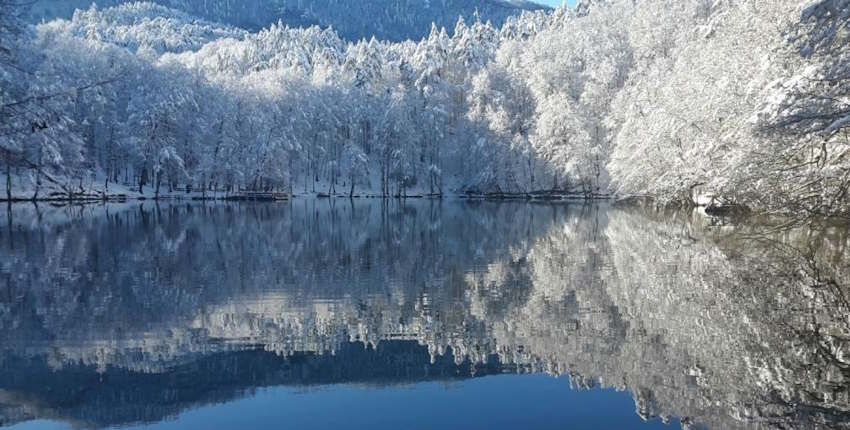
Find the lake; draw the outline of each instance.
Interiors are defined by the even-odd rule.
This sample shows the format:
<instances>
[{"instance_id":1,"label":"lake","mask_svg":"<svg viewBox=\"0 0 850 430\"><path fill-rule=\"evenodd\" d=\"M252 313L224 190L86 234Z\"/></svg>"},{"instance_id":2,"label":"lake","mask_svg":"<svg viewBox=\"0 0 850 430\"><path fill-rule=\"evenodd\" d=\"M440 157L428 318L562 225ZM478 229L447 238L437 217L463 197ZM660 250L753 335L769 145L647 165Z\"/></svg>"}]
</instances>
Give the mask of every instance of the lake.
<instances>
[{"instance_id":1,"label":"lake","mask_svg":"<svg viewBox=\"0 0 850 430\"><path fill-rule=\"evenodd\" d=\"M661 211L634 206L446 200L298 199L285 203L135 203L62 207L21 204L4 211L0 239L0 425L16 429L127 428L174 429L277 428L309 429L332 428L360 429L575 428L625 429L850 428L850 234L846 227L824 224L779 229L708 217L695 212Z\"/></svg>"}]
</instances>

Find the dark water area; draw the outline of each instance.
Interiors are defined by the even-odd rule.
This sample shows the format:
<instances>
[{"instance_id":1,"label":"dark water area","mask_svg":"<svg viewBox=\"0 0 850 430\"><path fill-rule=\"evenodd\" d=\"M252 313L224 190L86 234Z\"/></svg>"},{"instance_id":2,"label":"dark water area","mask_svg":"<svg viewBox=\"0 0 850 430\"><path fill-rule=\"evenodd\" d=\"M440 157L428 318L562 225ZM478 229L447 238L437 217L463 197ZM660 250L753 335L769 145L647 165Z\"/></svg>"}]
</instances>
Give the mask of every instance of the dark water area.
<instances>
[{"instance_id":1,"label":"dark water area","mask_svg":"<svg viewBox=\"0 0 850 430\"><path fill-rule=\"evenodd\" d=\"M783 229L743 225L694 213L602 205L417 200L398 202L299 199L281 204L172 204L137 203L65 207L13 205L0 229L0 425L17 429L120 428L324 428L403 429L464 428L771 429L850 428L850 236L846 227L829 224Z\"/></svg>"}]
</instances>

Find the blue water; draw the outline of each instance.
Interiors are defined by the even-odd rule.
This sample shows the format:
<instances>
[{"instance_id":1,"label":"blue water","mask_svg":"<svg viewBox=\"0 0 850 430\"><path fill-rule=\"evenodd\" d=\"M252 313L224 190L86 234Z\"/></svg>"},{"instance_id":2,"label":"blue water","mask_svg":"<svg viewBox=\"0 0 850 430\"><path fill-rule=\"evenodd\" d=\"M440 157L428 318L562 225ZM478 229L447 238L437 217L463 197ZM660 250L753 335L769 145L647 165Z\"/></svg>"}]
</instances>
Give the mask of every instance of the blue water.
<instances>
[{"instance_id":1,"label":"blue water","mask_svg":"<svg viewBox=\"0 0 850 430\"><path fill-rule=\"evenodd\" d=\"M362 386L324 386L300 390L285 388L262 389L254 395L238 401L190 410L171 420L149 425L126 427L134 429L206 429L269 428L306 430L335 428L356 429L465 429L476 428L499 429L662 429L679 428L678 422L665 426L659 418L644 422L636 414L630 393L606 389L573 390L567 377L556 378L546 375L497 375L459 382L437 383L433 382L386 388ZM16 430L48 430L71 429L71 425L45 421L33 421L10 427Z\"/></svg>"},{"instance_id":2,"label":"blue water","mask_svg":"<svg viewBox=\"0 0 850 430\"><path fill-rule=\"evenodd\" d=\"M734 238L735 228L715 228L725 220L699 218L694 214L600 205L510 202L329 200L302 199L280 204L137 204L72 207L15 205L0 228L0 426L16 429L204 429L279 428L304 429L641 429L656 428L743 429L759 426L795 429L847 427L850 385L835 378L837 367L816 345L841 345L849 337L845 280L850 279L850 265L843 261L850 238L843 229L782 234L824 254L813 260L774 239L753 241L755 230ZM813 286L797 272L800 267L815 268L821 284ZM782 378L770 379L765 363L780 363Z\"/></svg>"}]
</instances>

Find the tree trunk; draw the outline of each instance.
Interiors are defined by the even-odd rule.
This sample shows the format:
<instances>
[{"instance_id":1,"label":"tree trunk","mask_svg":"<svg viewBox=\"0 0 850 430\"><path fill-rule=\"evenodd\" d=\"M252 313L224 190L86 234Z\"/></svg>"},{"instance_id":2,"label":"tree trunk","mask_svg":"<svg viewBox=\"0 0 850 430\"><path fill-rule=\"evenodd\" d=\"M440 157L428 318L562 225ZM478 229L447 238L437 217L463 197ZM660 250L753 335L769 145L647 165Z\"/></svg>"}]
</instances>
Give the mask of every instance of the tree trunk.
<instances>
[{"instance_id":1,"label":"tree trunk","mask_svg":"<svg viewBox=\"0 0 850 430\"><path fill-rule=\"evenodd\" d=\"M162 182L162 176L161 172L154 174L155 188L155 200L158 200L159 198L161 182Z\"/></svg>"},{"instance_id":2,"label":"tree trunk","mask_svg":"<svg viewBox=\"0 0 850 430\"><path fill-rule=\"evenodd\" d=\"M35 202L38 200L38 197L42 183L41 178L41 173L43 157L43 153L40 143L39 145L38 158L36 167L35 168L36 181L35 185L35 189L33 194L32 201Z\"/></svg>"},{"instance_id":3,"label":"tree trunk","mask_svg":"<svg viewBox=\"0 0 850 430\"><path fill-rule=\"evenodd\" d=\"M12 201L11 186L11 157L8 149L5 154L6 168L6 191L7 201L10 202Z\"/></svg>"},{"instance_id":4,"label":"tree trunk","mask_svg":"<svg viewBox=\"0 0 850 430\"><path fill-rule=\"evenodd\" d=\"M434 164L433 152L429 158L429 164L428 168L429 174L429 192L432 196L434 193L435 179L435 175L432 169L432 167Z\"/></svg>"},{"instance_id":5,"label":"tree trunk","mask_svg":"<svg viewBox=\"0 0 850 430\"><path fill-rule=\"evenodd\" d=\"M381 193L383 198L387 198L387 183L386 166L385 168L386 162L383 162L381 166Z\"/></svg>"},{"instance_id":6,"label":"tree trunk","mask_svg":"<svg viewBox=\"0 0 850 430\"><path fill-rule=\"evenodd\" d=\"M41 170L40 166L36 168L36 181L35 188L32 199L33 202L37 201L40 190L41 184Z\"/></svg>"},{"instance_id":7,"label":"tree trunk","mask_svg":"<svg viewBox=\"0 0 850 430\"><path fill-rule=\"evenodd\" d=\"M601 166L600 162L599 157L597 154L595 157L595 174L596 178L595 189L598 193L601 189L600 184L601 170Z\"/></svg>"}]
</instances>

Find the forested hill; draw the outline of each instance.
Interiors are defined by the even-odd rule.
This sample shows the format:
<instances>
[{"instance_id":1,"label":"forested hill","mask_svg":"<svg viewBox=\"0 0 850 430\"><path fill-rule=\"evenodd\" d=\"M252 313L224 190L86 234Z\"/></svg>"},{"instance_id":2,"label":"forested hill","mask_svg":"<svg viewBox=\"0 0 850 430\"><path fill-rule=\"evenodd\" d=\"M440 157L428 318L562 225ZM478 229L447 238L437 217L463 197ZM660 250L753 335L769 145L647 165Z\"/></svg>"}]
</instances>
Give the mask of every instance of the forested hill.
<instances>
[{"instance_id":1,"label":"forested hill","mask_svg":"<svg viewBox=\"0 0 850 430\"><path fill-rule=\"evenodd\" d=\"M501 26L509 16L517 15L524 10L539 10L545 7L522 0L288 0L154 0L159 4L184 11L211 21L216 21L254 31L276 24L279 20L292 27L303 27L315 25L334 28L341 37L350 40L369 39L373 36L382 40L398 41L408 39L420 39L427 36L432 22L439 27L453 28L459 16L472 20L477 12L483 21L491 21L494 25ZM75 9L88 9L93 0L40 0L34 5L30 17L36 22L58 18L70 18ZM131 2L127 0L102 0L96 2L100 8Z\"/></svg>"},{"instance_id":2,"label":"forested hill","mask_svg":"<svg viewBox=\"0 0 850 430\"><path fill-rule=\"evenodd\" d=\"M850 0L744 0L713 2L702 0L583 0L574 8L525 12L498 27L482 19L459 20L446 28L431 26L426 38L398 43L372 39L351 43L329 28L276 25L254 33L150 2L76 12L72 18L28 26L17 17L26 6L14 0L0 0L0 187L6 200L82 195L150 195L257 191L311 194L392 196L564 192L586 195L648 196L665 201L718 201L774 212L848 216L850 207ZM375 14L370 21L391 24ZM452 10L447 0L439 10Z\"/></svg>"}]
</instances>

